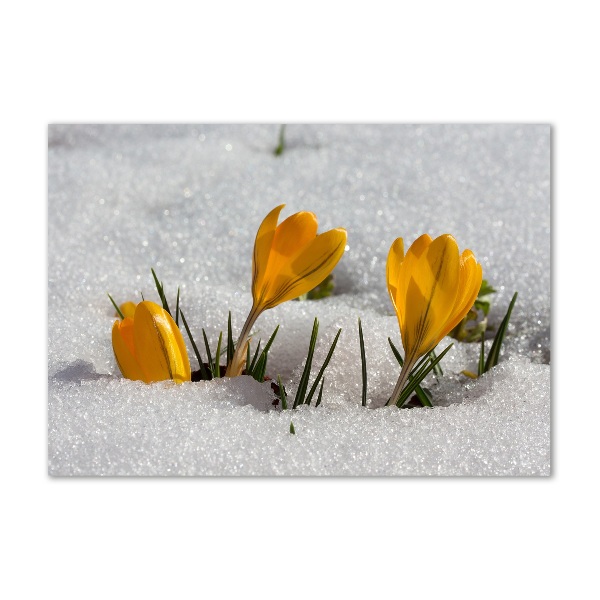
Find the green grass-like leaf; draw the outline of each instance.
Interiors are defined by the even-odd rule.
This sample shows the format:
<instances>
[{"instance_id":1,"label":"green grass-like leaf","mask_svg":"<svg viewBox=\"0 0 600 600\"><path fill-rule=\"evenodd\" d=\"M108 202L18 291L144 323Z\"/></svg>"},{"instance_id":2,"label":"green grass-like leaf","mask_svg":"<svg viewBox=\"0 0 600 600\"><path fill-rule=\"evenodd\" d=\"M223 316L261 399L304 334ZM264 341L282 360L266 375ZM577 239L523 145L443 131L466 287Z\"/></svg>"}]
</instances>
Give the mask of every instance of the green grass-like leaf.
<instances>
[{"instance_id":1,"label":"green grass-like leaf","mask_svg":"<svg viewBox=\"0 0 600 600\"><path fill-rule=\"evenodd\" d=\"M518 295L516 291L513 296L506 314L499 327L493 342L484 367L484 372L486 372L498 364L501 346L506 332L512 311Z\"/></svg>"},{"instance_id":2,"label":"green grass-like leaf","mask_svg":"<svg viewBox=\"0 0 600 600\"><path fill-rule=\"evenodd\" d=\"M300 404L304 403L306 391L308 384L313 357L315 349L319 326L317 317L315 318L312 331L307 357L304 368L296 394L293 406L294 410Z\"/></svg>"},{"instance_id":3,"label":"green grass-like leaf","mask_svg":"<svg viewBox=\"0 0 600 600\"><path fill-rule=\"evenodd\" d=\"M489 284L487 280L483 279L478 293L478 297L486 296L496 292L496 290L490 285Z\"/></svg>"},{"instance_id":4,"label":"green grass-like leaf","mask_svg":"<svg viewBox=\"0 0 600 600\"><path fill-rule=\"evenodd\" d=\"M440 364L438 363L437 363L433 370L434 373L437 378L439 378L443 376L443 371ZM433 350L429 353L429 357L430 357L432 361L435 361L436 357L435 351Z\"/></svg>"},{"instance_id":5,"label":"green grass-like leaf","mask_svg":"<svg viewBox=\"0 0 600 600\"><path fill-rule=\"evenodd\" d=\"M419 385L416 385L415 392L419 400L424 407L432 407L431 400L431 394ZM392 351L401 368L403 366L404 362L402 357L390 338L388 336L388 341L391 347ZM409 375L409 381L413 381L414 377L411 375ZM431 361L432 360L436 360L430 358L431 352L429 357Z\"/></svg>"},{"instance_id":6,"label":"green grass-like leaf","mask_svg":"<svg viewBox=\"0 0 600 600\"><path fill-rule=\"evenodd\" d=\"M421 370L427 368L427 365L431 360L428 354L421 358L413 368L410 375L413 379L418 376ZM399 363L403 368L404 362L397 349L395 355L398 360ZM390 405L391 400L392 402L392 397L390 397L386 403L386 406ZM393 350L394 350L393 343L392 345L391 340L389 340Z\"/></svg>"},{"instance_id":7,"label":"green grass-like leaf","mask_svg":"<svg viewBox=\"0 0 600 600\"><path fill-rule=\"evenodd\" d=\"M162 283L158 279L154 270L151 267L151 270L155 283L163 308L172 316L164 291L164 287Z\"/></svg>"},{"instance_id":8,"label":"green grass-like leaf","mask_svg":"<svg viewBox=\"0 0 600 600\"><path fill-rule=\"evenodd\" d=\"M210 370L214 377L215 368L214 370L214 363L210 349L210 348L206 334L204 328L202 330L207 357L208 363ZM217 359L218 361L218 356Z\"/></svg>"},{"instance_id":9,"label":"green grass-like leaf","mask_svg":"<svg viewBox=\"0 0 600 600\"><path fill-rule=\"evenodd\" d=\"M315 318L311 335L307 357L303 371L295 397L292 409L296 409L299 405L303 404L310 405L317 390L319 390L316 405L314 406L319 406L322 400L323 390L325 378L324 373L332 357L341 333L343 329L339 329L330 347L327 355L307 395L306 394L317 339L319 326L318 319ZM281 383L278 377L279 384L281 390Z\"/></svg>"},{"instance_id":10,"label":"green grass-like leaf","mask_svg":"<svg viewBox=\"0 0 600 600\"><path fill-rule=\"evenodd\" d=\"M315 403L315 407L317 407L321 404L322 398L323 389L325 378L323 377L320 388L316 404Z\"/></svg>"},{"instance_id":11,"label":"green grass-like leaf","mask_svg":"<svg viewBox=\"0 0 600 600\"><path fill-rule=\"evenodd\" d=\"M119 307L115 302L111 296L111 295L107 293L107 294L109 298L116 310L122 321L125 318Z\"/></svg>"},{"instance_id":12,"label":"green grass-like leaf","mask_svg":"<svg viewBox=\"0 0 600 600\"><path fill-rule=\"evenodd\" d=\"M261 345L261 341L259 339L252 361L248 367L249 362L248 364L247 362L246 370L246 374L251 375L253 373L259 353ZM248 344L248 347L250 347L250 344Z\"/></svg>"},{"instance_id":13,"label":"green grass-like leaf","mask_svg":"<svg viewBox=\"0 0 600 600\"><path fill-rule=\"evenodd\" d=\"M401 367L403 367L404 363L404 361L402 357L397 349L393 343L390 337L388 337L388 341L394 355L396 359L400 366Z\"/></svg>"},{"instance_id":14,"label":"green grass-like leaf","mask_svg":"<svg viewBox=\"0 0 600 600\"><path fill-rule=\"evenodd\" d=\"M290 434L294 434L296 433L295 430L294 426L292 421L290 421Z\"/></svg>"},{"instance_id":15,"label":"green grass-like leaf","mask_svg":"<svg viewBox=\"0 0 600 600\"><path fill-rule=\"evenodd\" d=\"M177 292L176 305L176 309L175 322L177 326L179 326L179 322L180 304L180 290L179 286Z\"/></svg>"},{"instance_id":16,"label":"green grass-like leaf","mask_svg":"<svg viewBox=\"0 0 600 600\"><path fill-rule=\"evenodd\" d=\"M278 325L269 339L258 360L254 368L251 373L248 373L258 381L261 382L263 381L265 376L268 358L268 353L273 342L277 334L280 325Z\"/></svg>"},{"instance_id":17,"label":"green grass-like leaf","mask_svg":"<svg viewBox=\"0 0 600 600\"><path fill-rule=\"evenodd\" d=\"M323 364L317 375L313 384L310 389L305 402L306 404L310 404L319 383L329 363L334 351L341 333L342 329L340 328L337 333L333 341L329 351Z\"/></svg>"},{"instance_id":18,"label":"green grass-like leaf","mask_svg":"<svg viewBox=\"0 0 600 600\"><path fill-rule=\"evenodd\" d=\"M449 351L453 344L451 343L434 361L430 362L429 361L419 368L417 372L412 372L407 385L401 393L396 405L400 407L408 400L417 387L435 366L445 355Z\"/></svg>"},{"instance_id":19,"label":"green grass-like leaf","mask_svg":"<svg viewBox=\"0 0 600 600\"><path fill-rule=\"evenodd\" d=\"M216 353L213 373L214 377L219 378L220 376L220 363L221 349L223 334L222 330L219 335Z\"/></svg>"},{"instance_id":20,"label":"green grass-like leaf","mask_svg":"<svg viewBox=\"0 0 600 600\"><path fill-rule=\"evenodd\" d=\"M478 364L478 376L480 376L484 373L485 365L485 347L484 340L485 336L483 332L481 333L480 352Z\"/></svg>"},{"instance_id":21,"label":"green grass-like leaf","mask_svg":"<svg viewBox=\"0 0 600 600\"><path fill-rule=\"evenodd\" d=\"M249 340L247 344L246 361L246 374L248 374L247 368L248 370L251 361L250 350L250 342Z\"/></svg>"},{"instance_id":22,"label":"green grass-like leaf","mask_svg":"<svg viewBox=\"0 0 600 600\"><path fill-rule=\"evenodd\" d=\"M229 311L228 315L227 338L227 364L229 365L232 361L235 349L234 344L232 332L231 315L231 311Z\"/></svg>"},{"instance_id":23,"label":"green grass-like leaf","mask_svg":"<svg viewBox=\"0 0 600 600\"><path fill-rule=\"evenodd\" d=\"M279 156L283 153L285 146L285 139L284 137L286 124L282 124L279 131L278 146L275 148L274 153L275 156Z\"/></svg>"},{"instance_id":24,"label":"green grass-like leaf","mask_svg":"<svg viewBox=\"0 0 600 600\"><path fill-rule=\"evenodd\" d=\"M283 410L287 410L287 396L279 375L278 374L277 379L280 393L281 405Z\"/></svg>"},{"instance_id":25,"label":"green grass-like leaf","mask_svg":"<svg viewBox=\"0 0 600 600\"><path fill-rule=\"evenodd\" d=\"M191 343L196 357L199 364L201 375L201 380L208 380L212 379L210 374L204 365L200 354L184 315L183 311L181 311L181 317L189 339Z\"/></svg>"},{"instance_id":26,"label":"green grass-like leaf","mask_svg":"<svg viewBox=\"0 0 600 600\"><path fill-rule=\"evenodd\" d=\"M367 370L365 350L364 340L362 326L360 317L358 319L359 340L361 359L362 387L362 406L366 408L367 402Z\"/></svg>"}]
</instances>

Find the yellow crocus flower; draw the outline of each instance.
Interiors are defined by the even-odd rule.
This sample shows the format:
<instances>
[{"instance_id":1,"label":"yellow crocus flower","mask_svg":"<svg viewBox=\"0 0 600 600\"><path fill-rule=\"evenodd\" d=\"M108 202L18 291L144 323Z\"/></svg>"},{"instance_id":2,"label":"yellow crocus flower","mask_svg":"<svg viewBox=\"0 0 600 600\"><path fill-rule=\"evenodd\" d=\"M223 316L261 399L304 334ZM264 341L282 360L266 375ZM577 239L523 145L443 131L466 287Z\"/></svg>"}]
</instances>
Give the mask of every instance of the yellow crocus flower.
<instances>
[{"instance_id":1,"label":"yellow crocus flower","mask_svg":"<svg viewBox=\"0 0 600 600\"><path fill-rule=\"evenodd\" d=\"M172 379L177 383L191 380L190 364L182 334L169 313L160 306L150 301L143 301L137 305L133 317L127 316L122 321L116 320L112 329L112 341L115 357L120 370L124 377L133 380L140 380L148 383Z\"/></svg>"},{"instance_id":2,"label":"yellow crocus flower","mask_svg":"<svg viewBox=\"0 0 600 600\"><path fill-rule=\"evenodd\" d=\"M119 306L119 309L124 318L129 317L133 317L137 306L137 304L131 301L127 301Z\"/></svg>"},{"instance_id":3,"label":"yellow crocus flower","mask_svg":"<svg viewBox=\"0 0 600 600\"><path fill-rule=\"evenodd\" d=\"M388 291L398 319L405 356L403 368L389 403L395 403L411 371L418 359L434 349L441 340L460 322L472 307L480 289L482 278L482 268L471 251L466 248L461 255L455 239L448 233L433 239L425 233L415 241L404 255L403 238L397 238L393 243L388 254L386 273Z\"/></svg>"},{"instance_id":4,"label":"yellow crocus flower","mask_svg":"<svg viewBox=\"0 0 600 600\"><path fill-rule=\"evenodd\" d=\"M278 224L279 215L285 203L273 209L264 219L258 230L255 241L252 265L252 287L253 305L239 338L233 358L226 371L226 376L230 377L240 375L244 367L247 346L250 331L259 315L264 311L306 293L318 285L330 274L341 258L345 250L347 235L345 228L337 228L317 235L318 222L316 216L310 212L298 212L285 219L282 223Z\"/></svg>"}]
</instances>

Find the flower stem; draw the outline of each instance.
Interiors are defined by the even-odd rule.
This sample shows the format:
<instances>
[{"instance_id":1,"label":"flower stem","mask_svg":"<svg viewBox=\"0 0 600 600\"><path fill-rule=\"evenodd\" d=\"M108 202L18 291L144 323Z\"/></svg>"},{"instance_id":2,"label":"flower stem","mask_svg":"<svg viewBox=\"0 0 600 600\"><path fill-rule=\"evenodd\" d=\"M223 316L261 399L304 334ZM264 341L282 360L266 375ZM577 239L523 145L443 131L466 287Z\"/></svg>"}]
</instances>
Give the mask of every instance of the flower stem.
<instances>
[{"instance_id":1,"label":"flower stem","mask_svg":"<svg viewBox=\"0 0 600 600\"><path fill-rule=\"evenodd\" d=\"M247 356L247 344L249 340L249 334L253 326L261 311L258 310L253 306L248 316L238 339L232 359L228 365L225 373L225 377L234 377L242 374L245 364Z\"/></svg>"},{"instance_id":2,"label":"flower stem","mask_svg":"<svg viewBox=\"0 0 600 600\"><path fill-rule=\"evenodd\" d=\"M416 360L417 359L413 358L409 361L405 361L402 367L398 380L390 398L386 404L386 406L389 405L396 404L408 378L411 371L415 364Z\"/></svg>"}]
</instances>

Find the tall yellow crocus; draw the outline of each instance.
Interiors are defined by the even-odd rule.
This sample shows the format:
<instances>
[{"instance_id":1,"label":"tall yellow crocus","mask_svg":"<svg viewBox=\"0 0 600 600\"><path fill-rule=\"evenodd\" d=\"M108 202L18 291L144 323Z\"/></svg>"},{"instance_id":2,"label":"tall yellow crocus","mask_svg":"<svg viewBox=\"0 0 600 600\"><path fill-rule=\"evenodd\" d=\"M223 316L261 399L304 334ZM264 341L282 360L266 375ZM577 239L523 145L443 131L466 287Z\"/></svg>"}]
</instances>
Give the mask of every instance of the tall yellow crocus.
<instances>
[{"instance_id":1,"label":"tall yellow crocus","mask_svg":"<svg viewBox=\"0 0 600 600\"><path fill-rule=\"evenodd\" d=\"M241 332L231 363L227 367L226 376L230 377L240 375L244 367L248 340L251 329L259 315L264 311L306 293L318 285L329 275L341 258L345 250L347 235L345 228L337 228L317 235L318 222L316 216L310 212L298 212L285 219L282 223L278 224L279 214L285 205L282 204L271 211L265 218L259 228L255 240L252 264L252 287L253 305Z\"/></svg>"},{"instance_id":2,"label":"tall yellow crocus","mask_svg":"<svg viewBox=\"0 0 600 600\"><path fill-rule=\"evenodd\" d=\"M182 334L169 313L160 306L150 301L143 301L136 306L134 314L114 323L112 330L112 341L115 357L120 370L124 377L133 380L140 380L148 383L172 379L177 383L191 380L190 364Z\"/></svg>"},{"instance_id":3,"label":"tall yellow crocus","mask_svg":"<svg viewBox=\"0 0 600 600\"><path fill-rule=\"evenodd\" d=\"M388 404L395 404L411 371L418 359L434 349L441 340L460 322L472 307L480 289L482 278L482 269L471 250L466 249L460 254L456 240L448 233L433 239L425 233L415 241L404 255L403 238L397 238L393 243L388 254L386 273L388 291L398 318L405 358L398 381Z\"/></svg>"}]
</instances>

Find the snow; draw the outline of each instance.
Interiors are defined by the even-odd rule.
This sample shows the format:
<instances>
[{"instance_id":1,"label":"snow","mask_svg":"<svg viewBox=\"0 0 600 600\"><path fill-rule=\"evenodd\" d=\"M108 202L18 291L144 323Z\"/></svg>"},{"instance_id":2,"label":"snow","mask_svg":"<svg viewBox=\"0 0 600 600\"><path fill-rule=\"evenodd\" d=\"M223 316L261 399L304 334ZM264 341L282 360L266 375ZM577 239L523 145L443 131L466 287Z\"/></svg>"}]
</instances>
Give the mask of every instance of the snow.
<instances>
[{"instance_id":1,"label":"snow","mask_svg":"<svg viewBox=\"0 0 600 600\"><path fill-rule=\"evenodd\" d=\"M212 125L50 125L48 135L48 471L53 475L550 475L550 127L546 125L289 125L286 130L287 147L281 157L273 156L279 125ZM173 306L180 285L183 311L194 333L205 328L213 347L231 309L234 332L238 332L250 307L250 261L255 232L266 213L279 203L287 203L282 218L302 209L316 212L320 231L341 226L348 230L348 249L335 271L335 295L322 301L288 302L260 316L255 330L265 340L279 323L280 329L270 355L267 375L280 376L292 396L302 369L314 317L321 323L313 368L314 378L339 327L342 334L326 375L323 404L290 411L275 410L270 386L245 377L199 383L147 385L122 379L111 351L110 332L115 316L106 292L119 301L157 298L149 268L155 269ZM519 292L499 366L477 380L468 380L459 372L475 369L478 345L456 342L443 362L444 378L429 380L436 408L404 410L383 406L399 374L386 338L401 347L397 323L385 287L385 261L390 244L400 235L409 243L425 231L433 236L452 232L461 248L471 248L483 266L484 277L497 289L488 321L497 327L515 290ZM360 407L361 382L357 319L362 318L369 372L368 408ZM288 433L291 419L297 435ZM196 362L188 343L193 369Z\"/></svg>"}]
</instances>

